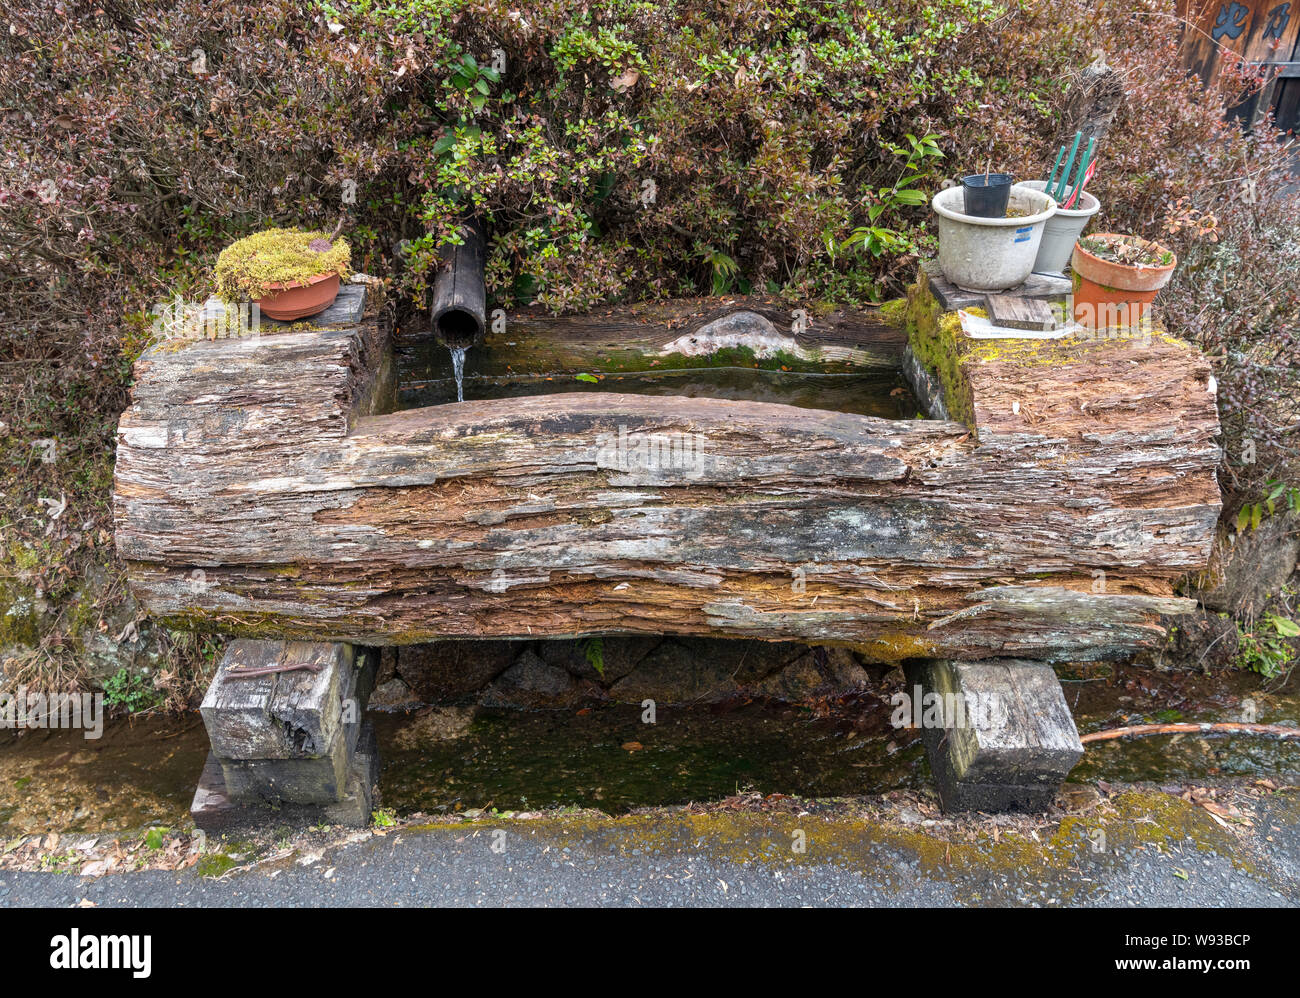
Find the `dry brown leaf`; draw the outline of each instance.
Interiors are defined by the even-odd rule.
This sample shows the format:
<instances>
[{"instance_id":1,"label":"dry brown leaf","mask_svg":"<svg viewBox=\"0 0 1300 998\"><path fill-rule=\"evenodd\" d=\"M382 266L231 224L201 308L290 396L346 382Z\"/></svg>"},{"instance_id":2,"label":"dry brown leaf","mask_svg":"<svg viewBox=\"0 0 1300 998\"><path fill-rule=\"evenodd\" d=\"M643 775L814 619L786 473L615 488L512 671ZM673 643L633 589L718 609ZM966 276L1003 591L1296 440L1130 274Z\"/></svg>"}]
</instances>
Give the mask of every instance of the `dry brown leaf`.
<instances>
[{"instance_id":1,"label":"dry brown leaf","mask_svg":"<svg viewBox=\"0 0 1300 998\"><path fill-rule=\"evenodd\" d=\"M619 93L624 93L631 89L638 81L640 77L639 71L634 67L626 70L618 76L613 79L611 85L614 90Z\"/></svg>"},{"instance_id":2,"label":"dry brown leaf","mask_svg":"<svg viewBox=\"0 0 1300 998\"><path fill-rule=\"evenodd\" d=\"M101 876L107 872L107 862L102 859L97 859L86 863L81 867L79 875L83 877L97 877Z\"/></svg>"}]
</instances>

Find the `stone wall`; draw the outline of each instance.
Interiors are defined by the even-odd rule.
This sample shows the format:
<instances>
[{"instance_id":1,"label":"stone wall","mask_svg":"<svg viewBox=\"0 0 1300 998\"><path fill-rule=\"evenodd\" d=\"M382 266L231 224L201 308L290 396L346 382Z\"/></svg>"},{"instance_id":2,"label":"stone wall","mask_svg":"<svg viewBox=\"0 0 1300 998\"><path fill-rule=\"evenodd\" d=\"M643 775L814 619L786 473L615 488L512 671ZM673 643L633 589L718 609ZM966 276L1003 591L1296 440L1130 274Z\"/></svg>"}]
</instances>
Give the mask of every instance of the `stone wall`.
<instances>
[{"instance_id":1,"label":"stone wall","mask_svg":"<svg viewBox=\"0 0 1300 998\"><path fill-rule=\"evenodd\" d=\"M563 708L607 700L637 704L649 698L660 704L715 702L735 697L761 697L790 702L843 694L865 686L870 677L862 662L849 649L788 643L704 638L610 637L570 640L514 641L451 641L384 649L372 707L396 708L417 703L476 702L490 707Z\"/></svg>"}]
</instances>

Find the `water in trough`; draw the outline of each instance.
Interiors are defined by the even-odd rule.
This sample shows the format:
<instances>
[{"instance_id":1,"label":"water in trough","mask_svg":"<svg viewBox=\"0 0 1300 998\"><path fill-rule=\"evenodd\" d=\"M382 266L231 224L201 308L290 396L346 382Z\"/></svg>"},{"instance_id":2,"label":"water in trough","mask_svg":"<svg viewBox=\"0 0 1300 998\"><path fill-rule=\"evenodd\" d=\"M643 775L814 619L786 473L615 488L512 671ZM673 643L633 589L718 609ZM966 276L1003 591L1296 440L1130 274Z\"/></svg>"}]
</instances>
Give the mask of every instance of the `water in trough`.
<instances>
[{"instance_id":1,"label":"water in trough","mask_svg":"<svg viewBox=\"0 0 1300 998\"><path fill-rule=\"evenodd\" d=\"M917 418L919 405L900 373L886 370L846 374L773 371L738 367L680 369L631 374L607 374L594 381L581 380L572 374L491 376L464 375L458 366L449 377L436 376L419 380L404 380L399 387L399 408L406 409L466 400L497 399L561 393L604 392L757 401L899 419Z\"/></svg>"}]
</instances>

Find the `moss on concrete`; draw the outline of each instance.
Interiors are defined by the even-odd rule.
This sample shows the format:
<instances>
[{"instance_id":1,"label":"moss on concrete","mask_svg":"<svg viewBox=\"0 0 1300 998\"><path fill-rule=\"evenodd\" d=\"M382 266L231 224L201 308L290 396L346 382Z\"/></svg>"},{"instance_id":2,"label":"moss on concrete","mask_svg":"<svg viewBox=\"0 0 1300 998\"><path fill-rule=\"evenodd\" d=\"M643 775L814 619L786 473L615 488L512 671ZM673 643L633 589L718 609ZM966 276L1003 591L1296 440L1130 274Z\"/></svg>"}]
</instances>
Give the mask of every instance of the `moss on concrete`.
<instances>
[{"instance_id":1,"label":"moss on concrete","mask_svg":"<svg viewBox=\"0 0 1300 998\"><path fill-rule=\"evenodd\" d=\"M792 867L831 864L883 878L883 885L904 887L919 877L943 881L963 903L989 902L1009 893L1032 871L1033 884L1049 892L1043 899L1065 905L1083 902L1100 893L1106 876L1120 877L1138 854L1155 856L1168 863L1171 876L1187 875L1197 854L1222 856L1248 875L1261 874L1251 843L1217 824L1206 810L1171 793L1134 788L1055 821L1030 817L1005 820L979 816L924 824L902 810L843 801L808 801L794 811L715 810L699 813L665 809L613 819L596 811L515 822L498 816L472 822L473 827L500 828L543 838L575 853L670 858L676 855L703 855L714 861L742 865L758 862ZM916 872L909 872L882 860L882 850L916 862ZM430 825L425 830L464 835L463 827ZM1078 875L1085 864L1096 872L1091 878Z\"/></svg>"}]
</instances>

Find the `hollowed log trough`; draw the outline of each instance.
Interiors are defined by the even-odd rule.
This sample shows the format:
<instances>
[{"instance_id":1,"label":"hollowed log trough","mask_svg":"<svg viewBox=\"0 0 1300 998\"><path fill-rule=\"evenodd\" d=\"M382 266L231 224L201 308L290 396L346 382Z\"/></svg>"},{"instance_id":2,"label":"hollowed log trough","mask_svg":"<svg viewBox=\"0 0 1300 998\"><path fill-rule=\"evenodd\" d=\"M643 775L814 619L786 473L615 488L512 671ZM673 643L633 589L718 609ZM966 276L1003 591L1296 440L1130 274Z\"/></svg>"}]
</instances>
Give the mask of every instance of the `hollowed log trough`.
<instances>
[{"instance_id":1,"label":"hollowed log trough","mask_svg":"<svg viewBox=\"0 0 1300 998\"><path fill-rule=\"evenodd\" d=\"M1218 424L1209 364L1197 350L1166 336L1050 341L966 341L946 327L922 280L910 307L909 354L940 385L950 420L892 420L754 402L591 393L470 402L388 413L391 349L383 324L358 317L356 288L311 329L154 347L137 362L133 401L119 428L115 502L118 547L137 598L157 617L226 634L384 645L452 638L528 638L645 632L848 644L877 659L1095 659L1125 655L1164 638L1160 617L1194 607L1174 592L1178 578L1206 563L1221 502L1215 476ZM902 350L902 334L871 318L838 317L834 322L841 357L864 345ZM671 344L691 329L666 323L639 327L646 341ZM799 342L819 343L827 327L817 319Z\"/></svg>"}]
</instances>

